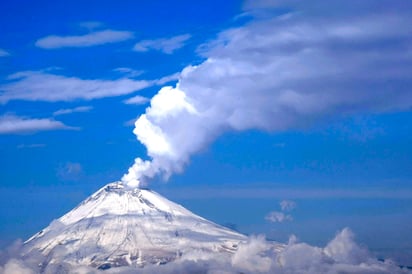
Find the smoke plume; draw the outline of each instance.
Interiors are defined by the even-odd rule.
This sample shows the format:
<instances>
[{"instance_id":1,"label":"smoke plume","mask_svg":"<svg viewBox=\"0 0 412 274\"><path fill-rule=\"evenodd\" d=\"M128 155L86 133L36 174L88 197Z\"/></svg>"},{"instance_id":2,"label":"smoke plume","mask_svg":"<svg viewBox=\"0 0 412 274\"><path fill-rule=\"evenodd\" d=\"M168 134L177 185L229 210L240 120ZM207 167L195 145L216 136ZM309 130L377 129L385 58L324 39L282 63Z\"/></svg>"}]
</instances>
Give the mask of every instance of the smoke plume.
<instances>
[{"instance_id":1,"label":"smoke plume","mask_svg":"<svg viewBox=\"0 0 412 274\"><path fill-rule=\"evenodd\" d=\"M256 18L245 25L221 32L215 40L199 47L199 52L206 60L195 66L188 66L181 72L177 85L163 87L151 100L151 106L136 120L134 132L137 138L147 149L148 160L138 158L121 180L131 186L137 186L158 175L166 179L174 173L181 172L193 154L204 148L225 131L242 131L252 129L275 131L304 128L321 121L361 113L376 113L405 110L412 106L411 76L412 72L412 49L409 42L412 38L412 17L404 11L397 11L396 16L375 9L344 10L340 13L334 13L333 17L311 10L307 12L297 12L274 18Z\"/></svg>"}]
</instances>

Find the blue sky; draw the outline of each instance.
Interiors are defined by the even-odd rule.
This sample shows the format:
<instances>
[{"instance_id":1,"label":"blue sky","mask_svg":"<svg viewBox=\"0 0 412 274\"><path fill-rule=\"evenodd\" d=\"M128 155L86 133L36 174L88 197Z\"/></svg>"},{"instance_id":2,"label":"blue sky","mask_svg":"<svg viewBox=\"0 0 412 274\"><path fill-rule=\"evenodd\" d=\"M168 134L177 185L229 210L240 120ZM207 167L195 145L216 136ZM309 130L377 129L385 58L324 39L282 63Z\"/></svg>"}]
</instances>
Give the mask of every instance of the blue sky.
<instances>
[{"instance_id":1,"label":"blue sky","mask_svg":"<svg viewBox=\"0 0 412 274\"><path fill-rule=\"evenodd\" d=\"M157 159L166 165L151 182L150 187L205 217L222 224L230 225L245 233L265 233L269 238L284 241L291 233L314 244L326 243L341 227L350 226L360 241L375 250L405 261L412 256L412 157L412 91L411 6L403 1L322 2L316 1L309 5L299 1L263 1L172 1L121 1L72 1L68 3L56 1L3 1L0 6L0 190L0 245L5 246L17 238L26 238L72 208L85 197L105 184L122 178L136 158ZM148 151L133 133L134 122L150 104L150 100L164 85L175 86L177 82L197 111L208 113L197 120L179 112L164 123L163 117L150 112L153 123L158 118L168 140L185 148L176 152L173 166L165 155ZM287 200L296 204L292 210L282 210L279 202ZM167 173L172 174L166 184L160 178ZM189 66L198 66L189 72L180 73Z\"/></svg>"}]
</instances>

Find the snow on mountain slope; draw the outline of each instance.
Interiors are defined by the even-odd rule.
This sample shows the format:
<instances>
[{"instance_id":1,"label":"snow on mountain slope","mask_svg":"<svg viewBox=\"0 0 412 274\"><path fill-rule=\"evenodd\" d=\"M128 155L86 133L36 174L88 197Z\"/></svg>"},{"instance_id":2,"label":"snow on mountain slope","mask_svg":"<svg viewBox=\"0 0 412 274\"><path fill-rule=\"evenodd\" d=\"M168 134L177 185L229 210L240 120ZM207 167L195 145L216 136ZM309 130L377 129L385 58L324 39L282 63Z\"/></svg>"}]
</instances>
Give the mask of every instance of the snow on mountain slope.
<instances>
[{"instance_id":1,"label":"snow on mountain slope","mask_svg":"<svg viewBox=\"0 0 412 274\"><path fill-rule=\"evenodd\" d=\"M26 241L24 245L24 253L26 257L35 252L40 251L46 258L42 265L57 264L62 262L79 265L87 265L103 269L115 266L131 265L136 266L143 266L147 264L164 264L192 251L232 253L236 250L239 243L247 240L245 236L209 221L168 200L157 193L147 189L129 188L119 183L113 183L105 186L88 198L75 208Z\"/></svg>"}]
</instances>

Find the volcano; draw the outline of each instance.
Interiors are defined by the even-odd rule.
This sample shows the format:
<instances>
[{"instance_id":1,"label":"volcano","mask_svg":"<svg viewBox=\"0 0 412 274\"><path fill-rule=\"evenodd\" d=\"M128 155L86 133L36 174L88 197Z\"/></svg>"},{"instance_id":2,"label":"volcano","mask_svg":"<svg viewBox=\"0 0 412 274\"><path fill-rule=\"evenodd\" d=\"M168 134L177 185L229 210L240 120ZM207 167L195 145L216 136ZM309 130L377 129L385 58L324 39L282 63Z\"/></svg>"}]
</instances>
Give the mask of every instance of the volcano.
<instances>
[{"instance_id":1,"label":"volcano","mask_svg":"<svg viewBox=\"0 0 412 274\"><path fill-rule=\"evenodd\" d=\"M89 197L72 210L33 236L24 243L24 256L28 257L35 253L40 253L45 258L39 267L44 268L51 264L56 265L60 264L85 265L101 269L106 269L119 266L130 266L143 267L148 264L165 264L191 252L208 252L229 254L236 251L239 243L246 241L246 236L207 220L193 213L181 206L148 189L128 187L120 183L112 183L105 186Z\"/></svg>"}]
</instances>

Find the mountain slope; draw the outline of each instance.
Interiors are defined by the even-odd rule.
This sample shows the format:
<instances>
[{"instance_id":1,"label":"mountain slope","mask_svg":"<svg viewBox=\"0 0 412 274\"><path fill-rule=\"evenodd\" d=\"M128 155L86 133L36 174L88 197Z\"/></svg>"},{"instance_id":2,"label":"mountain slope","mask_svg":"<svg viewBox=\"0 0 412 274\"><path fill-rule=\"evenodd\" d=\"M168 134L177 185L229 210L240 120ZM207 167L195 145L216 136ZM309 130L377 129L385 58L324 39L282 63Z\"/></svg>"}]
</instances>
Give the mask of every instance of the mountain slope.
<instances>
[{"instance_id":1,"label":"mountain slope","mask_svg":"<svg viewBox=\"0 0 412 274\"><path fill-rule=\"evenodd\" d=\"M79 265L87 265L103 269L115 266L131 265L136 266L143 266L147 264L162 264L173 260L186 253L195 251L232 253L236 250L238 243L246 240L245 236L213 223L168 200L157 193L147 189L129 188L119 183L113 183L105 186L84 201L80 205L57 220L25 242L24 247L25 256L39 251L46 258L43 265L58 264L62 262Z\"/></svg>"}]
</instances>

